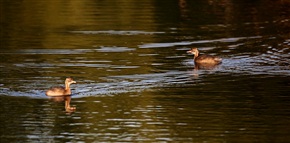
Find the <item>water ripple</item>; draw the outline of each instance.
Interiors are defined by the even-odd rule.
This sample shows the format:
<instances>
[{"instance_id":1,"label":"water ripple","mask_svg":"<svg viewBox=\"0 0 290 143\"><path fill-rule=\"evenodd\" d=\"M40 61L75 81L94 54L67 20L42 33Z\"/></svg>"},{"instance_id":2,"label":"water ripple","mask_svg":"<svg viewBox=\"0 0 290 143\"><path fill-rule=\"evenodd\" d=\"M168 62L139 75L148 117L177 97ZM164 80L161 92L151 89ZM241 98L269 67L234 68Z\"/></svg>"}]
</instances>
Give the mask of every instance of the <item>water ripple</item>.
<instances>
[{"instance_id":1,"label":"water ripple","mask_svg":"<svg viewBox=\"0 0 290 143\"><path fill-rule=\"evenodd\" d=\"M133 51L136 49L125 47L102 47L99 49L95 49L99 52L124 52Z\"/></svg>"},{"instance_id":2,"label":"water ripple","mask_svg":"<svg viewBox=\"0 0 290 143\"><path fill-rule=\"evenodd\" d=\"M159 34L163 34L166 32L155 32L139 31L120 31L112 30L109 30L105 31L71 31L71 33L82 34L102 34L117 35L148 35Z\"/></svg>"},{"instance_id":3,"label":"water ripple","mask_svg":"<svg viewBox=\"0 0 290 143\"><path fill-rule=\"evenodd\" d=\"M251 37L238 37L228 38L224 38L211 40L207 40L191 41L183 41L179 42L165 43L151 43L140 45L139 44L139 48L157 48L166 47L179 46L183 46L195 44L200 44L211 43L218 42L229 43L236 42L240 40L249 39L257 39L262 37L260 36L253 36Z\"/></svg>"}]
</instances>

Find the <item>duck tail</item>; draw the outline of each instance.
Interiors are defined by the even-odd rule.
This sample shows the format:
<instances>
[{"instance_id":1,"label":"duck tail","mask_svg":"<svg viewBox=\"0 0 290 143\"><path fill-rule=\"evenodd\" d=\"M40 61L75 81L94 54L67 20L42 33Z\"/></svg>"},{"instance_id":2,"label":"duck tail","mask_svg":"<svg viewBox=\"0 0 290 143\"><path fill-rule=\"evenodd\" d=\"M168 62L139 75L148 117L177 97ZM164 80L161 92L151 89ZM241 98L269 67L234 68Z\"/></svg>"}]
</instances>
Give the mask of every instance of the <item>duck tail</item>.
<instances>
[{"instance_id":1,"label":"duck tail","mask_svg":"<svg viewBox=\"0 0 290 143\"><path fill-rule=\"evenodd\" d=\"M214 60L219 63L221 63L222 62L222 58L216 57L215 56Z\"/></svg>"}]
</instances>

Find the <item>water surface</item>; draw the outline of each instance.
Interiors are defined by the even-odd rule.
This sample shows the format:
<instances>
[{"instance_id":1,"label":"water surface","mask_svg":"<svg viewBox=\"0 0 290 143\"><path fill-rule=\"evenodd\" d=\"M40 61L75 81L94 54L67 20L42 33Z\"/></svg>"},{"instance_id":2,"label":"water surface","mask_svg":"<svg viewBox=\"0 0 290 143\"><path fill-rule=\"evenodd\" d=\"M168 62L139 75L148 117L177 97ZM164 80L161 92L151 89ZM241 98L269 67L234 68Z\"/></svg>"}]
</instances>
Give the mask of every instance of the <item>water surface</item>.
<instances>
[{"instance_id":1,"label":"water surface","mask_svg":"<svg viewBox=\"0 0 290 143\"><path fill-rule=\"evenodd\" d=\"M289 1L239 1L235 0L215 1L156 1L152 0L130 1L94 1L90 0L80 1L31 1L2 1L1 6L0 92L1 142L167 142L284 142L289 140L290 90L290 70ZM77 110L70 113L64 109L64 101L45 97L45 90L52 86L63 84L65 77L71 77L78 82L72 85L71 103ZM201 53L223 57L223 64L205 69L195 67L193 56L186 53L191 47L198 47Z\"/></svg>"}]
</instances>

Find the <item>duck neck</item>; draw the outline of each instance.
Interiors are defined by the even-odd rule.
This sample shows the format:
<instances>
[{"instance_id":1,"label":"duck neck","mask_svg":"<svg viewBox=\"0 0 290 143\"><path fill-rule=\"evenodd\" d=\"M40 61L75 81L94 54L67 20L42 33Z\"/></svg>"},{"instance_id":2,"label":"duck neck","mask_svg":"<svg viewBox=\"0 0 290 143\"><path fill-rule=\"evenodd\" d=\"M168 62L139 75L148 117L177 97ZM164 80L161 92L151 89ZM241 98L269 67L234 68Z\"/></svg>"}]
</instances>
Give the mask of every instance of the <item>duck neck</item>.
<instances>
[{"instance_id":1,"label":"duck neck","mask_svg":"<svg viewBox=\"0 0 290 143\"><path fill-rule=\"evenodd\" d=\"M197 53L195 54L194 55L194 59L196 59L197 58L199 54Z\"/></svg>"},{"instance_id":2,"label":"duck neck","mask_svg":"<svg viewBox=\"0 0 290 143\"><path fill-rule=\"evenodd\" d=\"M66 82L65 87L64 95L71 95L70 85L71 84L67 83Z\"/></svg>"},{"instance_id":3,"label":"duck neck","mask_svg":"<svg viewBox=\"0 0 290 143\"><path fill-rule=\"evenodd\" d=\"M65 83L65 90L70 90L70 86L69 83Z\"/></svg>"}]
</instances>

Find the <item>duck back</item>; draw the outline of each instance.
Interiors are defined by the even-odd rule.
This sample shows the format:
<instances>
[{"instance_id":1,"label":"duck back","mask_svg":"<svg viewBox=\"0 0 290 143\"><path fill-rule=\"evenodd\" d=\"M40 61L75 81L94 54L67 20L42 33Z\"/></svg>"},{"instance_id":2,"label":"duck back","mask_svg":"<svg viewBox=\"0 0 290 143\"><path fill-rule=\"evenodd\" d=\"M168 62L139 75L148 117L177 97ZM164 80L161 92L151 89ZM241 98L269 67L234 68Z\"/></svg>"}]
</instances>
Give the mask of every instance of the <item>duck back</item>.
<instances>
[{"instance_id":1,"label":"duck back","mask_svg":"<svg viewBox=\"0 0 290 143\"><path fill-rule=\"evenodd\" d=\"M61 86L57 86L55 87L51 87L48 91L47 89L46 95L51 96L60 96L65 95L69 95L72 93L67 93L70 91L65 90L65 87Z\"/></svg>"},{"instance_id":2,"label":"duck back","mask_svg":"<svg viewBox=\"0 0 290 143\"><path fill-rule=\"evenodd\" d=\"M217 56L207 55L200 55L194 60L196 63L203 64L220 64L222 62L222 58L216 57Z\"/></svg>"}]
</instances>

